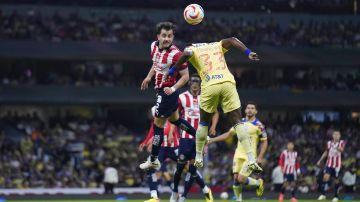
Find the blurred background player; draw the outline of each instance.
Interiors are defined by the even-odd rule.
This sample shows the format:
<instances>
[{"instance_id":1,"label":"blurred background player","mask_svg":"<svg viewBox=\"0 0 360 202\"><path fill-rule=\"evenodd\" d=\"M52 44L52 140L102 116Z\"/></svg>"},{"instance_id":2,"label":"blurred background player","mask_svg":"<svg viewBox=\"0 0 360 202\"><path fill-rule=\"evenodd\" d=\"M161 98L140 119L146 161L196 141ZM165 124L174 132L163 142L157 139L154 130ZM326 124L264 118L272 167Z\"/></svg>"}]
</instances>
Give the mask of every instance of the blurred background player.
<instances>
[{"instance_id":1,"label":"blurred background player","mask_svg":"<svg viewBox=\"0 0 360 202\"><path fill-rule=\"evenodd\" d=\"M159 179L163 176L166 182L170 189L172 189L171 185L172 183L171 176L169 172L167 171L167 167L166 160L169 159L173 160L175 162L177 161L177 157L179 141L179 134L176 126L167 121L165 125L164 134L164 140L161 146L158 158L161 164L160 170L156 171L153 167L147 170L148 183L150 190L151 199L146 202L159 201L157 189L159 183ZM143 142L139 146L139 151L143 151L145 146L147 149L147 151L151 152L152 143L154 136L154 128L153 130L154 125L152 120L151 126L146 137ZM152 117L155 117L155 106L151 108Z\"/></svg>"},{"instance_id":2,"label":"blurred background player","mask_svg":"<svg viewBox=\"0 0 360 202\"><path fill-rule=\"evenodd\" d=\"M104 171L104 194L114 194L114 188L119 181L119 178L117 169L109 164L108 164Z\"/></svg>"},{"instance_id":3,"label":"blurred background player","mask_svg":"<svg viewBox=\"0 0 360 202\"><path fill-rule=\"evenodd\" d=\"M321 165L321 161L327 157L327 162L326 160L325 167L322 182L320 186L321 195L319 196L318 200L325 200L326 198L325 193L329 186L331 177L334 178L334 184L335 182L334 191L334 197L331 201L336 202L339 200L339 192L340 182L339 175L341 167L341 154L344 150L345 145L345 141L341 140L340 141L341 135L340 131L336 130L332 132L332 140L327 142L326 149L317 163L317 167Z\"/></svg>"},{"instance_id":4,"label":"blurred background player","mask_svg":"<svg viewBox=\"0 0 360 202\"><path fill-rule=\"evenodd\" d=\"M280 166L284 176L284 183L282 187L281 192L279 195L278 200L281 202L283 202L284 198L285 191L289 189L290 189L291 193L291 202L297 202L297 200L295 196L296 188L296 179L298 174L299 176L300 172L300 163L298 153L294 150L294 146L293 142L288 142L287 147L287 149L282 152L280 156L279 163Z\"/></svg>"},{"instance_id":5,"label":"blurred background player","mask_svg":"<svg viewBox=\"0 0 360 202\"><path fill-rule=\"evenodd\" d=\"M248 185L257 187L256 192L258 196L262 196L264 188L262 179L256 179L249 177L252 172L246 167L248 159L243 147L239 140L238 141L237 146L234 157L233 162L233 174L234 178L233 191L237 201L242 201L242 189L243 185ZM256 116L258 112L256 104L250 101L246 106L245 112L246 118L242 119L246 128L245 128L249 135L251 139L252 143L252 150L255 156L256 157L259 140L261 141L260 151L257 157L257 163L261 164L268 145L267 134L264 126ZM214 142L223 141L230 137L236 135L236 131L232 127L229 131L219 136L214 138L210 138L208 142L209 144Z\"/></svg>"},{"instance_id":6,"label":"blurred background player","mask_svg":"<svg viewBox=\"0 0 360 202\"><path fill-rule=\"evenodd\" d=\"M213 197L211 191L208 186L205 185L203 177L194 165L195 156L196 154L195 141L194 137L189 134L185 131L182 131L179 148L179 154L177 166L176 171L174 175L174 185L172 194L169 202L175 202L178 198L178 187L181 177L183 170L189 161L189 173L187 173L185 180L184 193L179 197L179 201L183 202L185 200L194 180L197 182L205 195L206 201L210 202L213 201ZM200 88L201 80L198 74L194 74L190 76L189 86L189 90L179 95L179 110L181 117L190 123L196 129L198 128L200 117L200 111L199 104L200 96ZM219 115L217 112L213 117L210 129L210 135L215 135L216 127L218 121Z\"/></svg>"},{"instance_id":7,"label":"blurred background player","mask_svg":"<svg viewBox=\"0 0 360 202\"><path fill-rule=\"evenodd\" d=\"M172 76L166 76L169 69L179 59L181 52L173 43L175 31L175 25L170 22L162 22L157 25L157 41L154 41L151 45L151 55L153 64L147 76L143 81L141 85L141 90L146 90L153 76L155 76L155 87L157 94L154 123L154 136L152 144L151 154L145 163L140 164L140 169L146 169L153 168L160 169L160 163L158 159L159 152L164 139L164 128L167 118L173 124L188 132L190 134L195 135L196 131L189 123L179 117L178 110L178 98L179 94L177 90L183 86L189 79L189 74L187 64L183 64L179 66L178 71ZM176 82L177 72L180 75L180 79Z\"/></svg>"},{"instance_id":8,"label":"blurred background player","mask_svg":"<svg viewBox=\"0 0 360 202\"><path fill-rule=\"evenodd\" d=\"M230 48L234 47L242 51L247 55L249 59L255 61L259 60L257 54L248 49L243 43L234 37L231 38L224 39L219 42L194 44L187 47L177 63L175 65L169 72L170 76L188 60L196 69L202 80L200 106L200 123L196 133L196 153L195 164L198 168L203 166L203 150L206 143L208 132L208 126L211 118L220 104L224 113L229 113L230 124L233 125L236 131L238 138L248 157L248 166L249 171L257 170L262 171L261 167L259 167L252 151L250 138L248 134L244 129L244 125L241 121L241 104L236 87L236 83L234 77L229 70L224 57L224 53L228 51Z\"/></svg>"}]
</instances>

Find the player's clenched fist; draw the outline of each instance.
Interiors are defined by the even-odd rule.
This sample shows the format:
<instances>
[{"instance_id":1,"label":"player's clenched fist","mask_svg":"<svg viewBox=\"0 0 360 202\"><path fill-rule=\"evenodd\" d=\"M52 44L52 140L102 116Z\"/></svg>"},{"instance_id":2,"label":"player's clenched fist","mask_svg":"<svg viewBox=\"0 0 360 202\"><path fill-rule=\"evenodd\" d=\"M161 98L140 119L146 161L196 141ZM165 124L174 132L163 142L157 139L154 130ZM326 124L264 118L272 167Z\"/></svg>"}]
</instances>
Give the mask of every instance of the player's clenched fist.
<instances>
[{"instance_id":1,"label":"player's clenched fist","mask_svg":"<svg viewBox=\"0 0 360 202\"><path fill-rule=\"evenodd\" d=\"M250 60L259 61L260 60L257 54L258 53L252 52L248 55L248 56Z\"/></svg>"}]
</instances>

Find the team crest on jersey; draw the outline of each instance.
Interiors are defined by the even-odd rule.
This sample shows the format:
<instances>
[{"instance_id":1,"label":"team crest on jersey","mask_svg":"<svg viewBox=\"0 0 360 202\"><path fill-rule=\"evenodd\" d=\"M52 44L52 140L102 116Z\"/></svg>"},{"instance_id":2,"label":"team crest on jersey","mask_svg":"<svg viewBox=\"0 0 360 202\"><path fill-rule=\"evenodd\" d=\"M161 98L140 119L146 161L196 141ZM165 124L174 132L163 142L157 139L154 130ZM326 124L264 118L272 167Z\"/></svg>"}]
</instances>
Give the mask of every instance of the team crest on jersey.
<instances>
[{"instance_id":1,"label":"team crest on jersey","mask_svg":"<svg viewBox=\"0 0 360 202\"><path fill-rule=\"evenodd\" d=\"M179 157L180 160L185 160L185 158L184 154L181 154Z\"/></svg>"}]
</instances>

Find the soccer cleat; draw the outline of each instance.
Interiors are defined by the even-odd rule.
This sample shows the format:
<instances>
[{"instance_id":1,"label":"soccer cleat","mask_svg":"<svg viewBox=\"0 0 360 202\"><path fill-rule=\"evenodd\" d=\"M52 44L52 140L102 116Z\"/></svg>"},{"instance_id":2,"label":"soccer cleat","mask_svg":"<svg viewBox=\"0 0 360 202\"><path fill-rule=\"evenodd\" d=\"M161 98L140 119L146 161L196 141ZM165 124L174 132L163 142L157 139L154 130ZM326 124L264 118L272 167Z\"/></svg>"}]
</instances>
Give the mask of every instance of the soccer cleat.
<instances>
[{"instance_id":1,"label":"soccer cleat","mask_svg":"<svg viewBox=\"0 0 360 202\"><path fill-rule=\"evenodd\" d=\"M256 194L259 198L260 197L263 195L264 189L264 183L263 179L259 179L259 185L256 189Z\"/></svg>"},{"instance_id":2,"label":"soccer cleat","mask_svg":"<svg viewBox=\"0 0 360 202\"><path fill-rule=\"evenodd\" d=\"M261 172L264 170L255 162L251 162L253 163L250 163L246 166L248 166L248 170L251 172L256 171L257 172Z\"/></svg>"},{"instance_id":3,"label":"soccer cleat","mask_svg":"<svg viewBox=\"0 0 360 202\"><path fill-rule=\"evenodd\" d=\"M179 202L185 202L186 200L187 199L183 196L181 196L178 201Z\"/></svg>"},{"instance_id":4,"label":"soccer cleat","mask_svg":"<svg viewBox=\"0 0 360 202\"><path fill-rule=\"evenodd\" d=\"M140 169L145 170L152 168L157 169L155 170L159 170L161 166L161 164L159 160L157 159L153 162L151 162L150 157L143 163L139 165Z\"/></svg>"},{"instance_id":5,"label":"soccer cleat","mask_svg":"<svg viewBox=\"0 0 360 202\"><path fill-rule=\"evenodd\" d=\"M284 194L282 193L280 193L278 199L279 202L283 202L284 200Z\"/></svg>"},{"instance_id":6,"label":"soccer cleat","mask_svg":"<svg viewBox=\"0 0 360 202\"><path fill-rule=\"evenodd\" d=\"M209 192L203 195L205 195L206 202L213 202L214 201L212 193L212 192L209 188Z\"/></svg>"},{"instance_id":7,"label":"soccer cleat","mask_svg":"<svg viewBox=\"0 0 360 202\"><path fill-rule=\"evenodd\" d=\"M326 198L326 196L324 195L320 195L317 200L325 200Z\"/></svg>"},{"instance_id":8,"label":"soccer cleat","mask_svg":"<svg viewBox=\"0 0 360 202\"><path fill-rule=\"evenodd\" d=\"M170 198L170 202L177 202L178 200L178 193L174 192L172 192Z\"/></svg>"},{"instance_id":9,"label":"soccer cleat","mask_svg":"<svg viewBox=\"0 0 360 202\"><path fill-rule=\"evenodd\" d=\"M159 201L161 200L152 198L148 200L143 201L146 202L161 202Z\"/></svg>"},{"instance_id":10,"label":"soccer cleat","mask_svg":"<svg viewBox=\"0 0 360 202\"><path fill-rule=\"evenodd\" d=\"M335 196L332 200L332 202L338 202L339 199L336 197Z\"/></svg>"},{"instance_id":11,"label":"soccer cleat","mask_svg":"<svg viewBox=\"0 0 360 202\"><path fill-rule=\"evenodd\" d=\"M293 197L289 200L292 202L297 202L297 199L294 197Z\"/></svg>"},{"instance_id":12,"label":"soccer cleat","mask_svg":"<svg viewBox=\"0 0 360 202\"><path fill-rule=\"evenodd\" d=\"M196 154L194 166L198 168L204 167L203 166L203 159L202 155L198 154Z\"/></svg>"}]
</instances>

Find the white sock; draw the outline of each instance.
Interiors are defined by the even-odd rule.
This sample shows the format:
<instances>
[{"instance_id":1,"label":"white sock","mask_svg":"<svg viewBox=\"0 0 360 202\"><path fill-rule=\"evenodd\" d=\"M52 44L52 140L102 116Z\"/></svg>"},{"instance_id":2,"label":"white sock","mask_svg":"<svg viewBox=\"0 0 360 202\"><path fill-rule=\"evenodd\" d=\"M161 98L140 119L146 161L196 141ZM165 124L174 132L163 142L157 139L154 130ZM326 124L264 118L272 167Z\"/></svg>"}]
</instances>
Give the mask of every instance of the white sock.
<instances>
[{"instance_id":1,"label":"white sock","mask_svg":"<svg viewBox=\"0 0 360 202\"><path fill-rule=\"evenodd\" d=\"M206 185L202 190L204 194L205 194L209 193L209 189Z\"/></svg>"},{"instance_id":2,"label":"white sock","mask_svg":"<svg viewBox=\"0 0 360 202\"><path fill-rule=\"evenodd\" d=\"M155 190L151 190L150 192L151 198L158 199L157 191Z\"/></svg>"}]
</instances>

